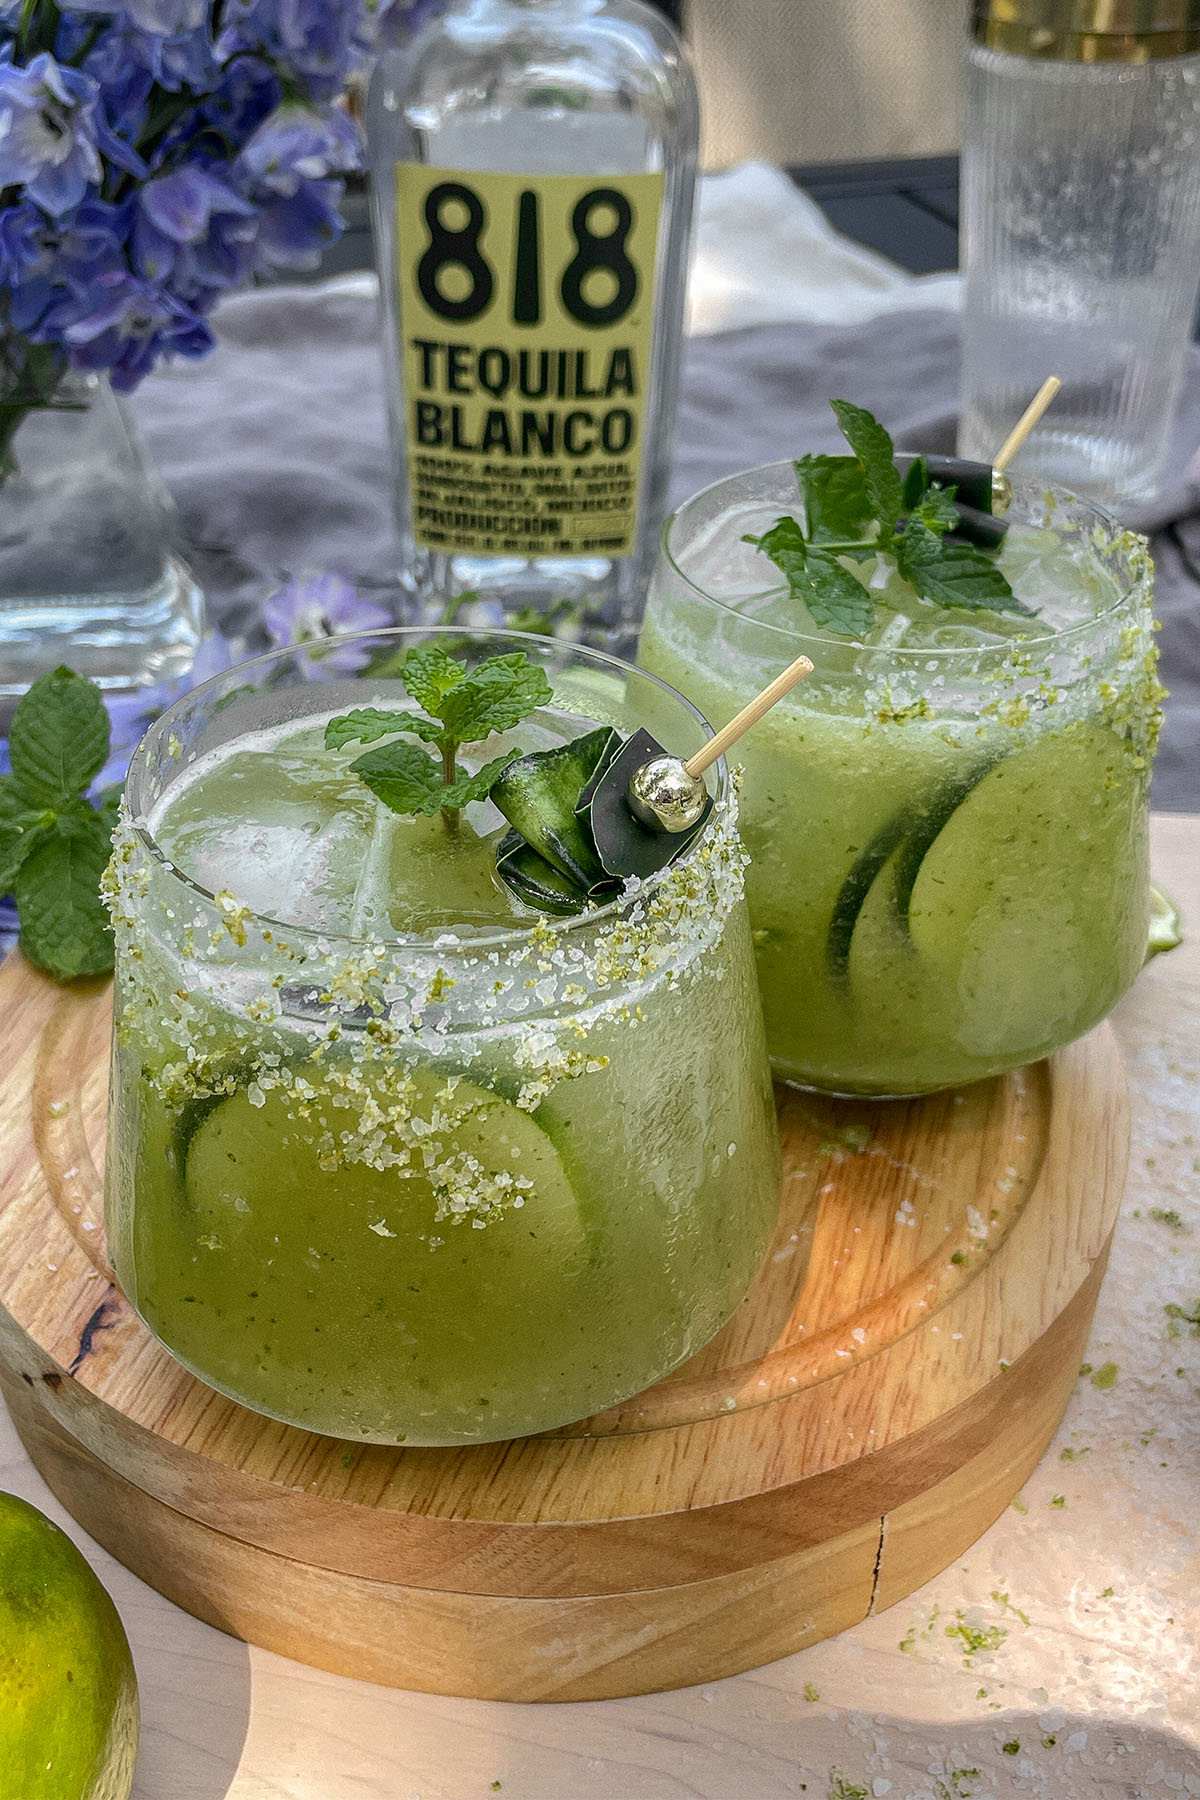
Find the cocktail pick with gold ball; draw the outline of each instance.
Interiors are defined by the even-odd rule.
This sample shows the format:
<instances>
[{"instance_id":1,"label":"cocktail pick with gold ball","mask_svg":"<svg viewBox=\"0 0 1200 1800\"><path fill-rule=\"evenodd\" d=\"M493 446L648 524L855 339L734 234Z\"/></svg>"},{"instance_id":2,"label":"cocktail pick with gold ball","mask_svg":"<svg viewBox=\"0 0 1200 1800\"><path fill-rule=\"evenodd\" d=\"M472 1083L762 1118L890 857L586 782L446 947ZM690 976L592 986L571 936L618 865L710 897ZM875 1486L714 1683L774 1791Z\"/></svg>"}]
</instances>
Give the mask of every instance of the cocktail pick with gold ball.
<instances>
[{"instance_id":1,"label":"cocktail pick with gold ball","mask_svg":"<svg viewBox=\"0 0 1200 1800\"><path fill-rule=\"evenodd\" d=\"M813 671L813 663L802 654L743 708L699 750L686 760L668 755L656 746L656 754L636 766L626 782L625 799L629 812L646 830L674 835L691 830L703 819L709 798L702 774L803 678ZM626 747L626 754L639 739L649 735L638 732Z\"/></svg>"},{"instance_id":2,"label":"cocktail pick with gold ball","mask_svg":"<svg viewBox=\"0 0 1200 1800\"><path fill-rule=\"evenodd\" d=\"M494 783L489 796L513 827L497 848L497 874L518 898L542 911L567 915L615 897L628 879L649 877L677 858L702 826L712 806L703 773L814 666L801 655L704 745L687 758L673 756L643 727L623 741L617 731L602 727L573 742L517 758Z\"/></svg>"},{"instance_id":3,"label":"cocktail pick with gold ball","mask_svg":"<svg viewBox=\"0 0 1200 1800\"><path fill-rule=\"evenodd\" d=\"M1007 469L1062 386L1060 378L1053 374L1045 380L990 464L959 457L926 455L921 458L931 481L954 491L959 523L950 534L951 538L988 549L998 546L1008 529L1004 517L1014 497ZM905 456L897 459L901 472L906 474L915 457Z\"/></svg>"}]
</instances>

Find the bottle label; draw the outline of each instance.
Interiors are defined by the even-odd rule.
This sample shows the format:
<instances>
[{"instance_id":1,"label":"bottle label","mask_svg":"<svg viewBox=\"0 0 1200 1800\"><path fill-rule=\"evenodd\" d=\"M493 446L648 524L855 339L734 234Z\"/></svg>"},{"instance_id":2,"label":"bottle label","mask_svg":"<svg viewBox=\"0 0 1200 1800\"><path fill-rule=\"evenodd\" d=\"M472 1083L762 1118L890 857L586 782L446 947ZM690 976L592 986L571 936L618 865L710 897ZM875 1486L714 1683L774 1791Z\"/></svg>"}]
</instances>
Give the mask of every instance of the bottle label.
<instances>
[{"instance_id":1,"label":"bottle label","mask_svg":"<svg viewBox=\"0 0 1200 1800\"><path fill-rule=\"evenodd\" d=\"M399 163L396 170L399 318L406 398L406 436L413 536L419 545L442 551L547 556L628 555L634 543L663 174L520 176Z\"/></svg>"}]
</instances>

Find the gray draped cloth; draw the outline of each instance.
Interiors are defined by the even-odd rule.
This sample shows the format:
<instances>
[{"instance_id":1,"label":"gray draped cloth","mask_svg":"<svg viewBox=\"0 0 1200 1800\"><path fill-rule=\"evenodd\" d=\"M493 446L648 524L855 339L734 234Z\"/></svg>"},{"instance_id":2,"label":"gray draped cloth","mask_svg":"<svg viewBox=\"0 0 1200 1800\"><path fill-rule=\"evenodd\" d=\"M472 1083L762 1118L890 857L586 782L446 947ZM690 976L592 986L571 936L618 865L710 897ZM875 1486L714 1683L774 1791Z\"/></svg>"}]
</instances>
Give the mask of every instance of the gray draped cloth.
<instances>
[{"instance_id":1,"label":"gray draped cloth","mask_svg":"<svg viewBox=\"0 0 1200 1800\"><path fill-rule=\"evenodd\" d=\"M303 570L338 570L366 588L392 585L397 554L389 499L388 456L375 300L357 284L338 287L271 287L226 301L218 314L219 347L205 362L160 370L133 396L132 411L180 509L183 547L208 595L211 622L229 634L253 633L258 606L279 580ZM774 458L843 448L827 403L831 394L851 398L882 418L898 443L938 452L953 450L958 319L948 312L894 313L855 327L778 324L692 340L686 346L671 488L672 504L722 475ZM1152 510L1129 521L1153 532L1163 676L1172 694L1155 777L1154 804L1169 810L1200 810L1200 458L1200 350L1193 350L1166 491Z\"/></svg>"}]
</instances>

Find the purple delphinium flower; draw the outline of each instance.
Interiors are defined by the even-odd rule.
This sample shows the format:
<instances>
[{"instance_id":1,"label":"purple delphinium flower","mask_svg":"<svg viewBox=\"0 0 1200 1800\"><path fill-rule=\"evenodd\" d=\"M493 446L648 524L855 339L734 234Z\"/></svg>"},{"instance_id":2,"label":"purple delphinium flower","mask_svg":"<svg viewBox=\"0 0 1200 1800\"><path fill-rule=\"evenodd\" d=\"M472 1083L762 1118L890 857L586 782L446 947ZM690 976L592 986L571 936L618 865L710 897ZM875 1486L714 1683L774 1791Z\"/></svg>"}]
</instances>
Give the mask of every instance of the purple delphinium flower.
<instances>
[{"instance_id":1,"label":"purple delphinium flower","mask_svg":"<svg viewBox=\"0 0 1200 1800\"><path fill-rule=\"evenodd\" d=\"M36 335L47 342L57 337L67 346L76 369L108 371L114 388L128 392L168 348L186 356L200 356L213 346L213 336L205 321L166 290L129 273L113 271L99 277L87 290L55 307L43 319Z\"/></svg>"},{"instance_id":2,"label":"purple delphinium flower","mask_svg":"<svg viewBox=\"0 0 1200 1800\"><path fill-rule=\"evenodd\" d=\"M323 642L337 635L381 629L394 622L388 607L360 596L351 580L337 573L304 571L264 602L262 620L276 646L296 645L300 653L296 660L299 671L309 680L325 679L331 673L354 673L367 664L370 652L358 645L335 645L322 648Z\"/></svg>"},{"instance_id":3,"label":"purple delphinium flower","mask_svg":"<svg viewBox=\"0 0 1200 1800\"><path fill-rule=\"evenodd\" d=\"M46 221L40 210L28 202L21 202L0 210L0 286L16 286L25 278L44 252L39 234Z\"/></svg>"},{"instance_id":4,"label":"purple delphinium flower","mask_svg":"<svg viewBox=\"0 0 1200 1800\"><path fill-rule=\"evenodd\" d=\"M152 280L166 280L175 268L184 248L196 245L207 238L215 215L253 216L256 208L210 168L194 162L150 179L141 190L133 241L134 255L140 274Z\"/></svg>"},{"instance_id":5,"label":"purple delphinium flower","mask_svg":"<svg viewBox=\"0 0 1200 1800\"><path fill-rule=\"evenodd\" d=\"M109 372L118 388L131 389L164 353L203 354L214 341L204 320L222 293L271 268L311 267L339 232L340 174L360 163L357 130L336 98L352 68L360 65L387 0L64 0L52 9L0 0L0 186L11 189L0 215L0 310L6 329L0 352L10 383L29 362L28 345L50 346L59 356L37 367Z\"/></svg>"},{"instance_id":6,"label":"purple delphinium flower","mask_svg":"<svg viewBox=\"0 0 1200 1800\"><path fill-rule=\"evenodd\" d=\"M114 15L127 20L138 30L163 37L172 36L197 30L206 22L209 10L208 0L72 0L71 10L78 13Z\"/></svg>"},{"instance_id":7,"label":"purple delphinium flower","mask_svg":"<svg viewBox=\"0 0 1200 1800\"><path fill-rule=\"evenodd\" d=\"M22 69L7 61L0 64L0 186L24 184L27 197L56 218L82 202L90 184L99 184L103 173L97 144L94 114L100 91L97 82L77 69L61 66L46 52Z\"/></svg>"},{"instance_id":8,"label":"purple delphinium flower","mask_svg":"<svg viewBox=\"0 0 1200 1800\"><path fill-rule=\"evenodd\" d=\"M345 114L322 112L291 100L277 107L257 128L240 155L237 168L254 185L286 196L295 193L304 181L355 168L358 160L358 142L354 124Z\"/></svg>"}]
</instances>

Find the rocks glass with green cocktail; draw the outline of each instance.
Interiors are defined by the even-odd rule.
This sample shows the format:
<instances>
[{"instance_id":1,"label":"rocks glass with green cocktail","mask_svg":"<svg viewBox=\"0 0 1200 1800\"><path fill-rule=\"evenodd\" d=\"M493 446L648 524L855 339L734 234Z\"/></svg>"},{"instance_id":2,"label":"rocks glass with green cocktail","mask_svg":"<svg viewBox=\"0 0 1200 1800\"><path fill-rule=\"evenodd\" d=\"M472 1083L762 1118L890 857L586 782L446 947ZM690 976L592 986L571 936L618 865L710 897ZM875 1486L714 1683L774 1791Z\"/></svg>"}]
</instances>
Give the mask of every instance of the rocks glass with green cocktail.
<instances>
[{"instance_id":1,"label":"rocks glass with green cocktail","mask_svg":"<svg viewBox=\"0 0 1200 1800\"><path fill-rule=\"evenodd\" d=\"M335 1436L425 1445L496 1439L550 1428L622 1399L665 1373L713 1334L744 1295L768 1242L778 1204L777 1142L732 808L722 768L707 826L671 867L574 918L548 918L523 906L496 877L494 849L506 826L495 806L460 789L458 808L394 811L349 766L362 744L328 748L325 724L355 708L414 710L394 671L428 632L393 632L363 640L360 678L305 679L293 652L258 659L183 698L154 726L134 758L108 889L117 935L117 994L108 1173L108 1232L116 1272L147 1324L188 1368L248 1407ZM449 632L440 638L463 668L521 650L546 677L542 704L463 754L458 779L510 752L550 748L604 723L625 732L647 723L671 749L690 755L708 736L699 714L660 682L607 656L541 638ZM391 757L392 779L422 779L422 740Z\"/></svg>"},{"instance_id":2,"label":"rocks glass with green cocktail","mask_svg":"<svg viewBox=\"0 0 1200 1800\"><path fill-rule=\"evenodd\" d=\"M804 576L784 580L755 544L781 515L802 515L795 464L784 461L723 480L692 498L668 520L641 639L639 662L685 692L718 727L801 650L816 669L737 746L745 777L741 827L752 858L747 887L772 1061L780 1077L827 1091L896 1097L957 1085L1039 1058L1100 1021L1130 984L1145 955L1148 908L1147 787L1161 704L1152 648L1151 571L1143 541L1083 501L1041 489L1018 491L994 559L1017 599L1003 611L988 610L986 590L962 588L968 606L924 599L891 559L846 555L799 546L793 565L825 570L812 593L823 618L846 625L835 604L842 575L869 605L857 631L819 624L800 592ZM920 551L938 557L922 527Z\"/></svg>"}]
</instances>

